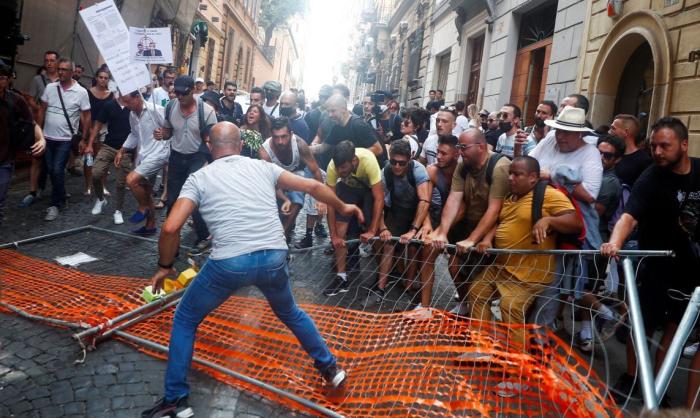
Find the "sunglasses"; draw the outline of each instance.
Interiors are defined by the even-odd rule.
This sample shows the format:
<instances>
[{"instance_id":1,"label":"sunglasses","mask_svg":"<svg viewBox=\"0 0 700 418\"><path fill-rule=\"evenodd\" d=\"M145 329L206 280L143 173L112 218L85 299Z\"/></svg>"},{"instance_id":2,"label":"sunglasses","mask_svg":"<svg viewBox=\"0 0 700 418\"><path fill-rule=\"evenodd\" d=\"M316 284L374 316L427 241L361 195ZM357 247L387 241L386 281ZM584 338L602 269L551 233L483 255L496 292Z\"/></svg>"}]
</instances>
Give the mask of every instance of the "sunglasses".
<instances>
[{"instance_id":1,"label":"sunglasses","mask_svg":"<svg viewBox=\"0 0 700 418\"><path fill-rule=\"evenodd\" d=\"M190 92L190 90L185 90L187 91L174 91L174 94L177 96L187 96Z\"/></svg>"},{"instance_id":2,"label":"sunglasses","mask_svg":"<svg viewBox=\"0 0 700 418\"><path fill-rule=\"evenodd\" d=\"M393 159L390 159L390 165L394 166L395 165L402 167L406 166L408 163L408 161L401 161Z\"/></svg>"},{"instance_id":3,"label":"sunglasses","mask_svg":"<svg viewBox=\"0 0 700 418\"><path fill-rule=\"evenodd\" d=\"M607 160L614 159L615 157L615 153L609 152L602 152L601 150L600 154L603 158Z\"/></svg>"},{"instance_id":4,"label":"sunglasses","mask_svg":"<svg viewBox=\"0 0 700 418\"><path fill-rule=\"evenodd\" d=\"M465 150L473 146L479 145L479 143L476 143L472 144L458 144L454 146L459 150Z\"/></svg>"}]
</instances>

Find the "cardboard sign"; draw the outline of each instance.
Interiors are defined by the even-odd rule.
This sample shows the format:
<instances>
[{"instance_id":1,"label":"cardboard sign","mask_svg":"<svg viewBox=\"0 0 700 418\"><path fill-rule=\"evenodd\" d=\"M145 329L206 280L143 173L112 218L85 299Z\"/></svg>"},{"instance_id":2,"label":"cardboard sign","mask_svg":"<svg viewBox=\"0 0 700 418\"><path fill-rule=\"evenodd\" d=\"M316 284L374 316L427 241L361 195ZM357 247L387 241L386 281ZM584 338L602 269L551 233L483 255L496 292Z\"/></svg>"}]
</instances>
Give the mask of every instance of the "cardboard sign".
<instances>
[{"instance_id":1,"label":"cardboard sign","mask_svg":"<svg viewBox=\"0 0 700 418\"><path fill-rule=\"evenodd\" d=\"M130 56L132 61L143 62L155 64L171 64L173 61L173 54L170 30L168 27L162 28L142 28L130 27L129 32Z\"/></svg>"},{"instance_id":2,"label":"cardboard sign","mask_svg":"<svg viewBox=\"0 0 700 418\"><path fill-rule=\"evenodd\" d=\"M124 94L137 90L151 82L149 71L143 63L138 63L130 60L129 51L129 32L119 11L112 0L106 0L79 11L80 15L106 63L120 90Z\"/></svg>"}]
</instances>

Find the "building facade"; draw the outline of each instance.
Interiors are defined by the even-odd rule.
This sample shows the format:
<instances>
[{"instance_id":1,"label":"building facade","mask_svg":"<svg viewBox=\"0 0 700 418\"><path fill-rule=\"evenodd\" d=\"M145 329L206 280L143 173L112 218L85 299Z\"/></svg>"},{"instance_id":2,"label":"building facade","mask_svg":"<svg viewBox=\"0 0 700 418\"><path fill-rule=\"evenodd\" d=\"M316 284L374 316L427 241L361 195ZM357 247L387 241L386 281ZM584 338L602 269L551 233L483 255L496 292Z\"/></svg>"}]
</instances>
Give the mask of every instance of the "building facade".
<instances>
[{"instance_id":1,"label":"building facade","mask_svg":"<svg viewBox=\"0 0 700 418\"><path fill-rule=\"evenodd\" d=\"M696 0L632 0L622 1L617 9L608 7L607 2L599 0L591 2L586 10L586 35L581 48L584 54L579 70L577 84L580 91L591 99L591 111L590 118L594 125L609 124L615 114L624 113L636 115L641 119L647 133L650 125L663 116L669 115L680 118L690 129L689 153L700 157L700 103L698 99L700 88L700 2Z\"/></svg>"}]
</instances>

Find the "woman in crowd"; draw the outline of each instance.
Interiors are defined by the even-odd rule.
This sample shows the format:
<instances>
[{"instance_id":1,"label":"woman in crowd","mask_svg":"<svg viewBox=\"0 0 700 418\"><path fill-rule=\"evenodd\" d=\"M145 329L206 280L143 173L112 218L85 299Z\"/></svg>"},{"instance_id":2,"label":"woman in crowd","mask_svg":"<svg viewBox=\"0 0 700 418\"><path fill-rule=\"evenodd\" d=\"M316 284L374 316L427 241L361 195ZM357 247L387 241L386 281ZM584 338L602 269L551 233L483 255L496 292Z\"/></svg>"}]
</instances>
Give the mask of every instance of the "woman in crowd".
<instances>
[{"instance_id":1,"label":"woman in crowd","mask_svg":"<svg viewBox=\"0 0 700 418\"><path fill-rule=\"evenodd\" d=\"M245 116L243 125L241 127L241 137L244 142L244 146L240 154L252 158L258 158L258 151L265 139L270 138L270 122L269 118L260 105L251 105L248 109Z\"/></svg>"},{"instance_id":2,"label":"woman in crowd","mask_svg":"<svg viewBox=\"0 0 700 418\"><path fill-rule=\"evenodd\" d=\"M95 127L95 122L100 114L104 105L114 99L114 94L109 89L110 72L105 64L98 69L93 81L93 85L88 90L88 94L91 107L91 122ZM84 195L90 195L92 192L91 188L92 182L92 161L99 151L101 143L103 142L107 131L105 127L97 135L93 145L92 154L85 154L83 159L84 163L84 178L85 182ZM84 137L80 144L80 153L82 154L84 149L89 139ZM105 187L105 177L102 181L105 196L109 194Z\"/></svg>"},{"instance_id":3,"label":"woman in crowd","mask_svg":"<svg viewBox=\"0 0 700 418\"><path fill-rule=\"evenodd\" d=\"M411 158L416 158L416 156L420 154L421 149L417 136L418 132L423 126L421 115L417 112L412 112L408 113L401 123L401 133L404 139L409 142L411 149Z\"/></svg>"}]
</instances>

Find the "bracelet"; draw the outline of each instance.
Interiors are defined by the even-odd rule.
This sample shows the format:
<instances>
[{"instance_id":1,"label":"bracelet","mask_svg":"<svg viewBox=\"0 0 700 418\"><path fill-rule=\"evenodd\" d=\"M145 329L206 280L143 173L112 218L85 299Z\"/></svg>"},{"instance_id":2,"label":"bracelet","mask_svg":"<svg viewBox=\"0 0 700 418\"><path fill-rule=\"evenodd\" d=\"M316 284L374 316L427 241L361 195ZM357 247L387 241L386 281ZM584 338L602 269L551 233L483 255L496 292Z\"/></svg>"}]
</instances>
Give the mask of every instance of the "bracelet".
<instances>
[{"instance_id":1,"label":"bracelet","mask_svg":"<svg viewBox=\"0 0 700 418\"><path fill-rule=\"evenodd\" d=\"M384 231L389 231L389 230L388 228L384 228L380 230L379 233L380 234Z\"/></svg>"},{"instance_id":2,"label":"bracelet","mask_svg":"<svg viewBox=\"0 0 700 418\"><path fill-rule=\"evenodd\" d=\"M418 231L419 229L416 225L412 224L411 225L409 231L412 230Z\"/></svg>"},{"instance_id":3,"label":"bracelet","mask_svg":"<svg viewBox=\"0 0 700 418\"><path fill-rule=\"evenodd\" d=\"M159 261L157 262L158 266L163 269L171 269L173 267L174 263L174 261L168 264L163 264Z\"/></svg>"}]
</instances>

